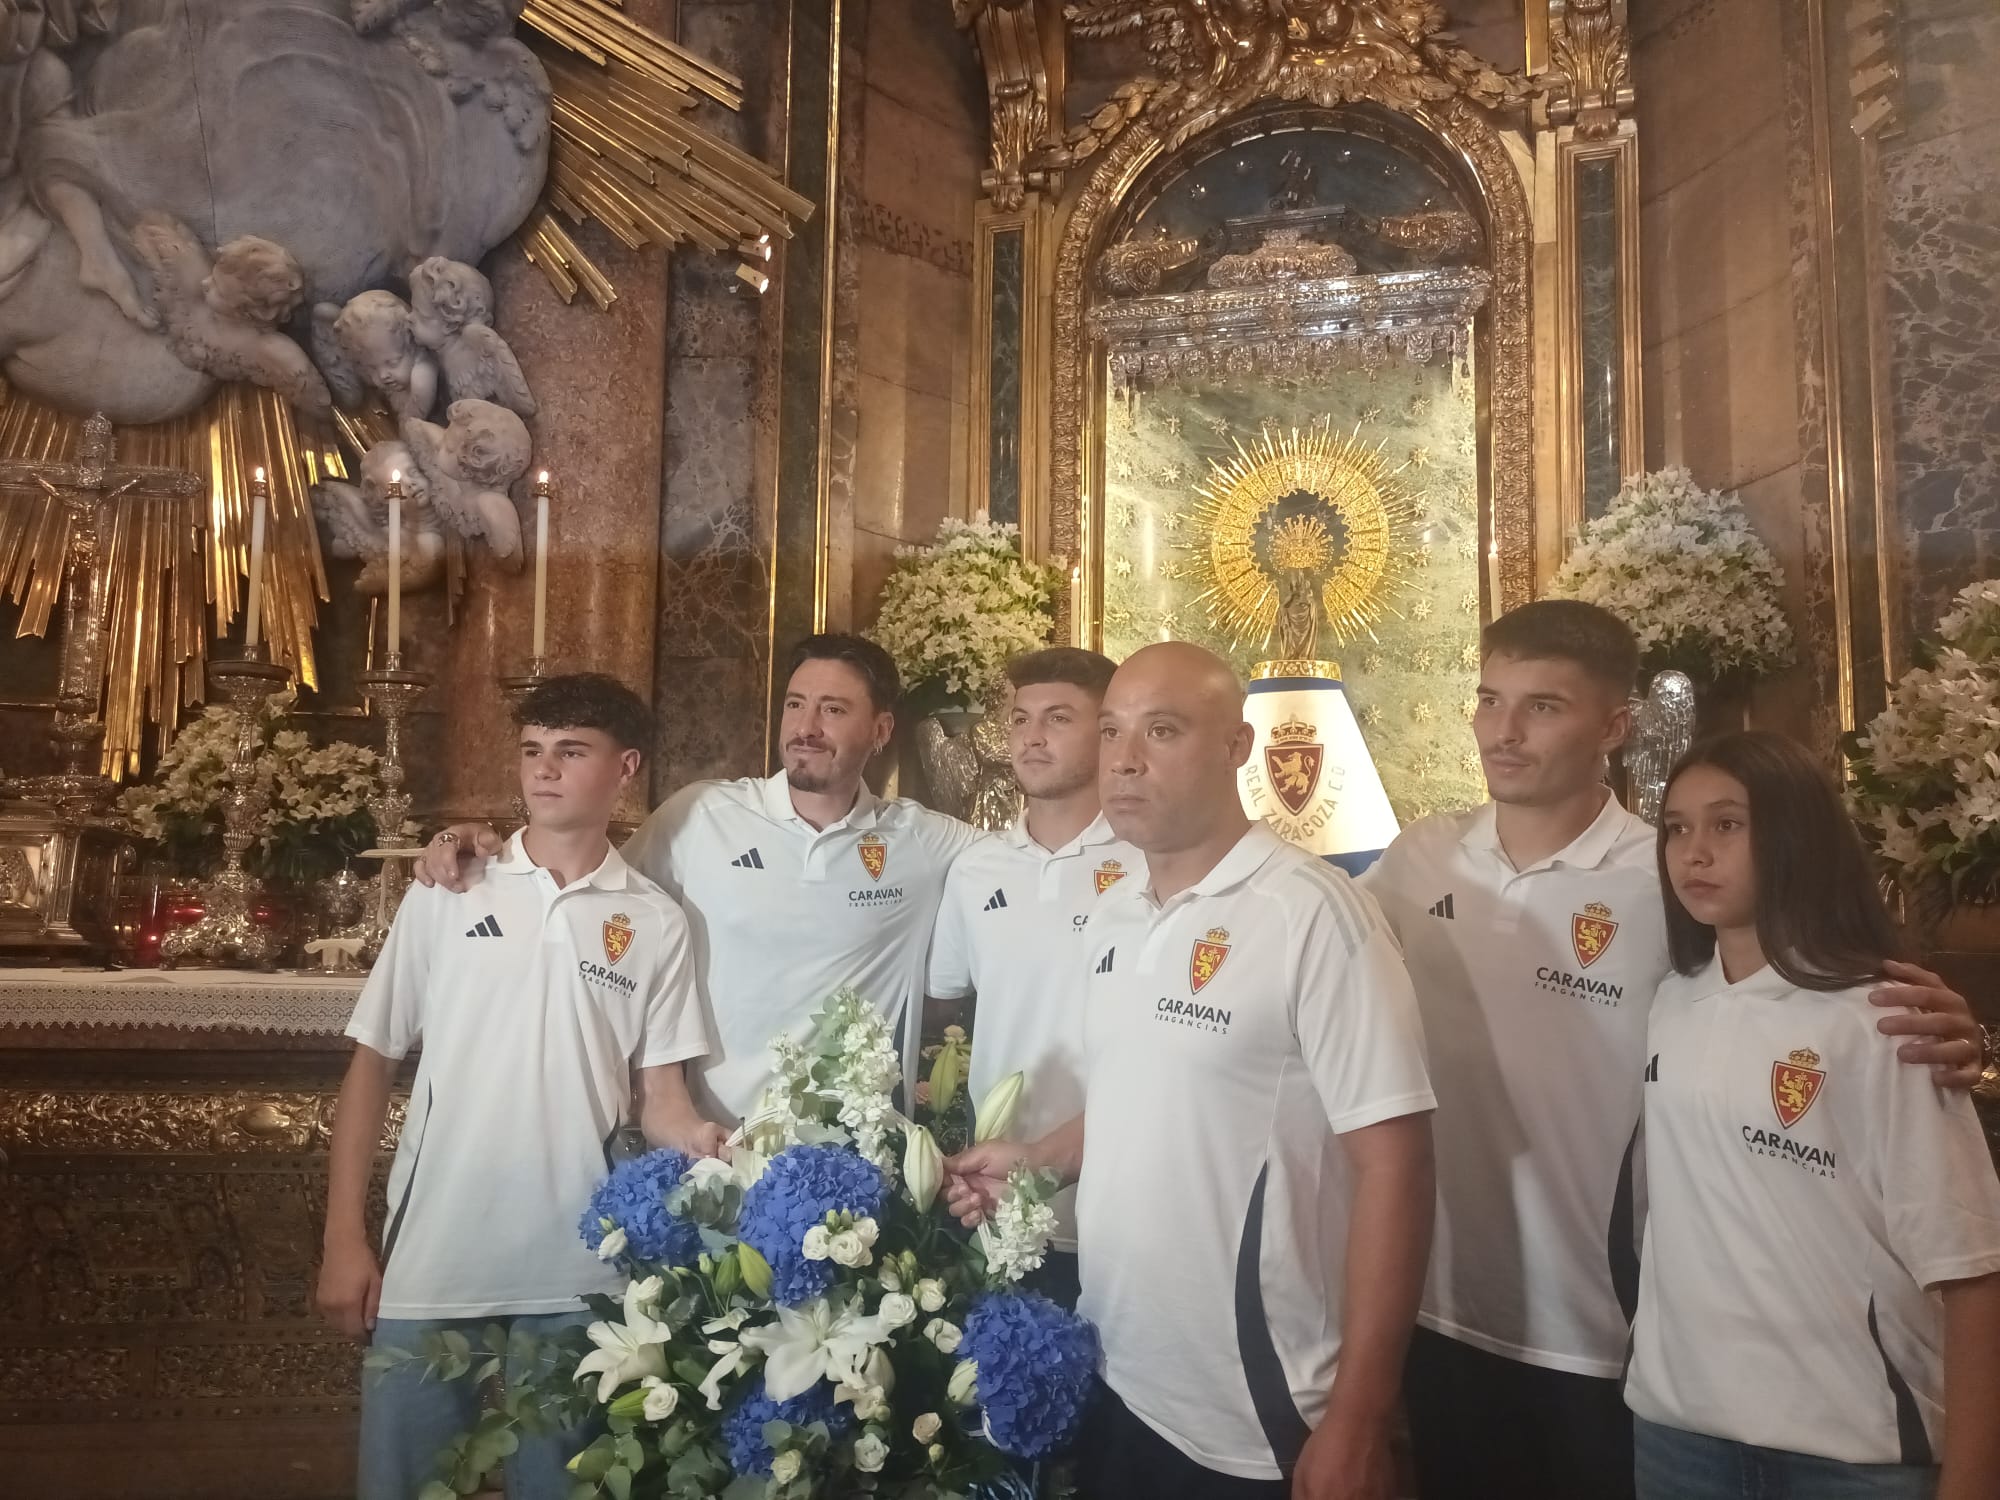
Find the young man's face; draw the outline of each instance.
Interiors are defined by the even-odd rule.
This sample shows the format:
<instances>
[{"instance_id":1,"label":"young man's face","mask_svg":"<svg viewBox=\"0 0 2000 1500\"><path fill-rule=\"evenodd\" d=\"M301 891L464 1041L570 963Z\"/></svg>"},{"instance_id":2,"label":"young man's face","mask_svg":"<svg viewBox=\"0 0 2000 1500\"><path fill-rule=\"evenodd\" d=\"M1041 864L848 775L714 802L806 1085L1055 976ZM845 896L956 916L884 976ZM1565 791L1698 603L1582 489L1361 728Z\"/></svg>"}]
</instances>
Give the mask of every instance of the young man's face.
<instances>
[{"instance_id":1,"label":"young man's face","mask_svg":"<svg viewBox=\"0 0 2000 1500\"><path fill-rule=\"evenodd\" d=\"M1024 794L1031 800L1066 798L1093 785L1097 779L1099 754L1098 699L1082 687L1064 683L1026 685L1014 690L1009 725L1009 746L1012 768Z\"/></svg>"},{"instance_id":2,"label":"young man's face","mask_svg":"<svg viewBox=\"0 0 2000 1500\"><path fill-rule=\"evenodd\" d=\"M1575 661L1559 658L1524 658L1493 652L1482 663L1473 727L1490 796L1495 802L1528 806L1551 805L1579 795L1598 782L1604 757L1624 742L1631 724L1628 701Z\"/></svg>"},{"instance_id":3,"label":"young man's face","mask_svg":"<svg viewBox=\"0 0 2000 1500\"><path fill-rule=\"evenodd\" d=\"M895 726L892 714L875 710L865 677L849 664L832 658L803 661L788 683L781 719L782 762L791 786L800 791L820 793L857 787L868 760L886 744Z\"/></svg>"},{"instance_id":4,"label":"young man's face","mask_svg":"<svg viewBox=\"0 0 2000 1500\"><path fill-rule=\"evenodd\" d=\"M623 748L601 729L555 728L529 725L520 728L519 759L521 787L531 824L557 832L601 828L610 821L620 793L639 769L640 751Z\"/></svg>"}]
</instances>

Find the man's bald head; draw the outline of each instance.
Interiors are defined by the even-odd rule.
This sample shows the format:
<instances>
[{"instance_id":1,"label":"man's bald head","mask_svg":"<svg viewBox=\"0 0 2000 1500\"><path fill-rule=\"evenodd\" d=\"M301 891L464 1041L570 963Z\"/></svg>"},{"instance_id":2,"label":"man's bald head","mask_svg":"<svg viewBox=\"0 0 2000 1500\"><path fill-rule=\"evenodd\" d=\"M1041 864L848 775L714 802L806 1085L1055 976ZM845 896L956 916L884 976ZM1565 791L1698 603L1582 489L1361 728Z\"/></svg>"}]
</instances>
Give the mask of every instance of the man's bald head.
<instances>
[{"instance_id":1,"label":"man's bald head","mask_svg":"<svg viewBox=\"0 0 2000 1500\"><path fill-rule=\"evenodd\" d=\"M1105 814L1116 833L1151 854L1195 846L1244 820L1237 788L1237 771L1251 752L1252 732L1242 718L1243 690L1230 666L1214 653L1186 642L1165 642L1142 648L1117 668L1101 708L1100 786Z\"/></svg>"}]
</instances>

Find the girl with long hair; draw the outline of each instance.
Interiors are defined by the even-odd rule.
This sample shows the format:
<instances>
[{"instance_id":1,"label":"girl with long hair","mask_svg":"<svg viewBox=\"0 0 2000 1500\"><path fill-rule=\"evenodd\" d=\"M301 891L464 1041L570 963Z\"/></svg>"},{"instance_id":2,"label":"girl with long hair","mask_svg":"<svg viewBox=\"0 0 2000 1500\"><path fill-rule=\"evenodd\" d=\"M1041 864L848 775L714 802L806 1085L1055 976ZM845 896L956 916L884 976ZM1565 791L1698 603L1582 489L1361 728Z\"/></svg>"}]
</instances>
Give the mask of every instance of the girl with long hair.
<instances>
[{"instance_id":1,"label":"girl with long hair","mask_svg":"<svg viewBox=\"0 0 2000 1500\"><path fill-rule=\"evenodd\" d=\"M1636 1479L1640 1500L1993 1500L2000 1495L2000 1188L1970 1101L1901 1063L1876 1026L1866 994L1900 946L1863 848L1828 776L1800 747L1777 735L1746 731L1699 742L1676 766L1666 788L1657 844L1673 969L1650 1011L1644 1129L1649 1206L1626 1395L1636 1420Z\"/></svg>"}]
</instances>

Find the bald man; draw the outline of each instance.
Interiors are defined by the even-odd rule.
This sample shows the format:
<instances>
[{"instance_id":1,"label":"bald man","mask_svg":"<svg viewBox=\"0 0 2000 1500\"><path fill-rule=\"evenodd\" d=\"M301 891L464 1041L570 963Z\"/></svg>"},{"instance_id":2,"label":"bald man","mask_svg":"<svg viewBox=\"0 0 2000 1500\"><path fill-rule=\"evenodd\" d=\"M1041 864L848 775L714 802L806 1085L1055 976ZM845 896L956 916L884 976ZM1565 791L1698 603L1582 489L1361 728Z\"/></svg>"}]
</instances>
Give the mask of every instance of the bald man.
<instances>
[{"instance_id":1,"label":"bald man","mask_svg":"<svg viewBox=\"0 0 2000 1500\"><path fill-rule=\"evenodd\" d=\"M1370 898L1337 871L1244 817L1235 778L1253 746L1240 685L1221 659L1183 642L1145 647L1117 670L1101 706L1100 794L1113 832L1145 853L1149 879L1119 882L1089 917L1083 1115L1038 1141L980 1146L953 1160L952 1209L975 1223L1017 1164L1076 1180L1082 1311L1101 1330L1107 1388L1076 1451L1084 1500L1390 1500L1390 1429L1404 1352L1417 1309L1433 1204L1428 1082L1414 997L1398 951Z\"/></svg>"}]
</instances>

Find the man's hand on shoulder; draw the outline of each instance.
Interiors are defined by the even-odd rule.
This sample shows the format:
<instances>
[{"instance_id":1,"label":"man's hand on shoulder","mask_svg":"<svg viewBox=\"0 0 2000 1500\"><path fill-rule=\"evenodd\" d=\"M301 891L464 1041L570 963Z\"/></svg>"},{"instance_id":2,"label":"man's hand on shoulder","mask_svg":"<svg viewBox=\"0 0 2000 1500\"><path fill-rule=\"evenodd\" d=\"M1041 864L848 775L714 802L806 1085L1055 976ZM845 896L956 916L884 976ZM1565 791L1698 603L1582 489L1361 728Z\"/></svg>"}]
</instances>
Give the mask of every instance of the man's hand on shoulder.
<instances>
[{"instance_id":1,"label":"man's hand on shoulder","mask_svg":"<svg viewBox=\"0 0 2000 1500\"><path fill-rule=\"evenodd\" d=\"M1986 1059L1982 1031L1966 1000L1935 973L1917 965L1893 961L1885 963L1885 982L1870 993L1871 1003L1896 1012L1879 1018L1876 1028L1884 1035L1911 1037L1897 1051L1903 1063L1930 1066L1934 1082L1944 1088L1969 1089L1980 1083Z\"/></svg>"},{"instance_id":2,"label":"man's hand on shoulder","mask_svg":"<svg viewBox=\"0 0 2000 1500\"><path fill-rule=\"evenodd\" d=\"M498 855L506 844L489 824L467 822L456 824L433 835L420 859L413 863L413 876L424 887L436 885L455 892L467 889L469 868L473 860Z\"/></svg>"}]
</instances>

